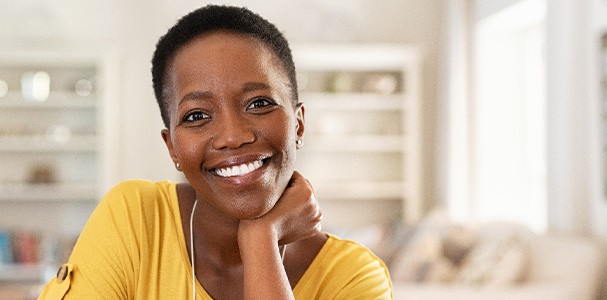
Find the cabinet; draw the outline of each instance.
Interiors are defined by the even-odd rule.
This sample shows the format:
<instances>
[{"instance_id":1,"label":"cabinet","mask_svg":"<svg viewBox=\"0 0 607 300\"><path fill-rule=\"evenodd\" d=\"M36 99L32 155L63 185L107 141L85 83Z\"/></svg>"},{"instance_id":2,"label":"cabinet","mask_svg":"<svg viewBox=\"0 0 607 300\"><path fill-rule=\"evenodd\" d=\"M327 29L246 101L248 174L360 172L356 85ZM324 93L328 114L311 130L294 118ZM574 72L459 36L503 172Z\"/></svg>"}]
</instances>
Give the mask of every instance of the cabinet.
<instances>
[{"instance_id":1,"label":"cabinet","mask_svg":"<svg viewBox=\"0 0 607 300\"><path fill-rule=\"evenodd\" d=\"M413 221L420 217L422 200L420 118L420 54L415 48L397 45L297 45L292 48L298 75L299 97L305 108L305 145L298 151L297 168L311 181L324 213L323 223L331 227L358 226L374 223L382 223L397 219Z\"/></svg>"},{"instance_id":2,"label":"cabinet","mask_svg":"<svg viewBox=\"0 0 607 300\"><path fill-rule=\"evenodd\" d=\"M0 52L0 234L4 235L4 241L12 246L13 257L0 261L0 283L38 283L45 279L45 271L50 268L52 274L63 258L60 252L71 249L62 242L76 238L101 195L113 182L116 166L117 132L112 117L118 115L117 94L116 59L111 55L94 53L52 52L19 52ZM25 261L19 258L20 251L31 251L36 256ZM31 246L18 240L18 236L32 236ZM35 247L25 250L21 247ZM0 247L8 247L0 242Z\"/></svg>"}]
</instances>

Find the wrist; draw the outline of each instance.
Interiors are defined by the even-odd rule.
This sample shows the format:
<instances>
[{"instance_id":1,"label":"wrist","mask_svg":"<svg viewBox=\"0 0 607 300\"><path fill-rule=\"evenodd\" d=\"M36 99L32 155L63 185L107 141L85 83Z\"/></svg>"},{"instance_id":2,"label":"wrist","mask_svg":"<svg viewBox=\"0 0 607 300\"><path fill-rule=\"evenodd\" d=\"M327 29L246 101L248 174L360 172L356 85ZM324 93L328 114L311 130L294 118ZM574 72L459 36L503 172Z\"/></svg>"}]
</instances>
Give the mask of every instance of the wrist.
<instances>
[{"instance_id":1,"label":"wrist","mask_svg":"<svg viewBox=\"0 0 607 300\"><path fill-rule=\"evenodd\" d=\"M241 220L239 225L238 234L238 242L241 247L249 244L266 243L278 244L278 237L277 230L271 224L267 224L258 220Z\"/></svg>"}]
</instances>

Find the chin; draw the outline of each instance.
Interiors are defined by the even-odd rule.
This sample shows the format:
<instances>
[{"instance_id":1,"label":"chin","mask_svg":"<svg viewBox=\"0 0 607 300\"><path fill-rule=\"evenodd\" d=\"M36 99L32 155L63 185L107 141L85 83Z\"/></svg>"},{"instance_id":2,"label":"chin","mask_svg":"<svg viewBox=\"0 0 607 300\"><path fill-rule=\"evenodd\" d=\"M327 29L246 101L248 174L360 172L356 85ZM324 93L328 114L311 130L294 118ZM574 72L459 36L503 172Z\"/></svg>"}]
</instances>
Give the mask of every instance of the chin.
<instances>
[{"instance_id":1,"label":"chin","mask_svg":"<svg viewBox=\"0 0 607 300\"><path fill-rule=\"evenodd\" d=\"M266 192L264 195L256 195L248 193L244 195L239 195L233 198L232 203L231 215L238 219L255 219L261 217L266 214L274 207L278 200L281 194L275 195L272 192L269 196ZM259 200L255 201L254 199L267 199L265 200Z\"/></svg>"}]
</instances>

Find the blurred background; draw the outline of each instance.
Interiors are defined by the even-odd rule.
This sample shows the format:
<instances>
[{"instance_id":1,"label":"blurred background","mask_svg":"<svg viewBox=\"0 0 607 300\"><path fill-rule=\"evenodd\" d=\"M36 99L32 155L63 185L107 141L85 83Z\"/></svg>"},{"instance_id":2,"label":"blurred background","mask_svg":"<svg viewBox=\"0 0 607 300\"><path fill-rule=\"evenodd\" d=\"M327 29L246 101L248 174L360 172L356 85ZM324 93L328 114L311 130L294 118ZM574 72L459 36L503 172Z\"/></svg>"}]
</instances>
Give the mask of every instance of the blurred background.
<instances>
[{"instance_id":1,"label":"blurred background","mask_svg":"<svg viewBox=\"0 0 607 300\"><path fill-rule=\"evenodd\" d=\"M463 294L461 298L534 299L550 290L555 299L592 299L599 296L605 277L602 245L607 239L607 132L607 2L602 0L423 0L247 1L217 1L212 3L246 6L277 25L292 44L300 83L300 100L306 104L307 141L298 158L298 168L312 181L325 212L325 228L367 244L393 269L397 296L426 295L429 284L441 283L437 300L455 296L450 285L476 286L490 282L509 291ZM160 136L162 124L151 85L150 61L157 40L181 15L210 2L182 0L106 0L0 0L0 239L0 297L28 299L68 255L77 236L102 194L117 182L134 178L180 181ZM495 278L504 265L515 269L508 278ZM525 241L508 252L513 237ZM561 262L560 270L537 257ZM526 287L537 281L544 285L531 289Z\"/></svg>"}]
</instances>

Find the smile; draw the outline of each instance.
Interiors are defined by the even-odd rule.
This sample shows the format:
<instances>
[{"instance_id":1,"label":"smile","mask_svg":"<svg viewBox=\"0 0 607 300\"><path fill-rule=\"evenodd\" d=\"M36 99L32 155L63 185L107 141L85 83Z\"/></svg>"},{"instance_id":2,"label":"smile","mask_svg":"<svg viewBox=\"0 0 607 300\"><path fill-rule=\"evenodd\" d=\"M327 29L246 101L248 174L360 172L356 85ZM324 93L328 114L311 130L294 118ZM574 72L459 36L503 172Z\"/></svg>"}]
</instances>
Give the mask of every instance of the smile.
<instances>
[{"instance_id":1,"label":"smile","mask_svg":"<svg viewBox=\"0 0 607 300\"><path fill-rule=\"evenodd\" d=\"M215 174L216 174L222 177L228 177L243 176L252 172L260 168L263 164L263 160L258 160L247 164L243 164L230 167L222 168L218 168L214 170Z\"/></svg>"}]
</instances>

